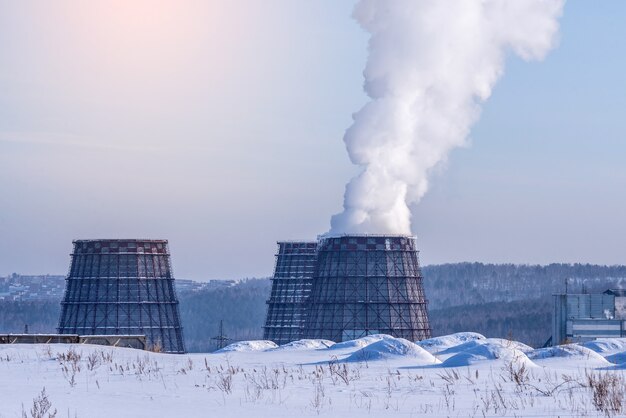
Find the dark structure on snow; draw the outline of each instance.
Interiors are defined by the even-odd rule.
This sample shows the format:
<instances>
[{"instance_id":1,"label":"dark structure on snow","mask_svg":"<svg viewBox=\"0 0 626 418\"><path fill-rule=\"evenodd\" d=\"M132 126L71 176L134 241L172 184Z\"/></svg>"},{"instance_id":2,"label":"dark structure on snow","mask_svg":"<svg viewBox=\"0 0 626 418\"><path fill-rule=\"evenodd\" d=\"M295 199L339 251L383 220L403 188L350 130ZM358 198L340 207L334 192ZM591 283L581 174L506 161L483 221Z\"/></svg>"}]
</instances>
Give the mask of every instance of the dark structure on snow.
<instances>
[{"instance_id":1,"label":"dark structure on snow","mask_svg":"<svg viewBox=\"0 0 626 418\"><path fill-rule=\"evenodd\" d=\"M281 345L302 338L306 320L306 305L311 289L316 259L317 242L278 242L278 248L270 298L267 302L268 306L266 321L264 329L264 339L271 340Z\"/></svg>"},{"instance_id":2,"label":"dark structure on snow","mask_svg":"<svg viewBox=\"0 0 626 418\"><path fill-rule=\"evenodd\" d=\"M177 299L174 287L167 240L110 240L77 240L73 242L74 246L70 268L67 278L58 330L60 334L100 335L104 336L119 335L145 335L148 347L160 347L162 351L172 353L184 353L185 349Z\"/></svg>"},{"instance_id":3,"label":"dark structure on snow","mask_svg":"<svg viewBox=\"0 0 626 418\"><path fill-rule=\"evenodd\" d=\"M349 340L372 334L382 333L415 341L429 338L431 334L415 238L406 236L379 236L356 235L322 238L317 244L317 262L308 303L306 327L303 337L328 339L336 342Z\"/></svg>"},{"instance_id":4,"label":"dark structure on snow","mask_svg":"<svg viewBox=\"0 0 626 418\"><path fill-rule=\"evenodd\" d=\"M546 345L550 344L554 346L570 342L579 343L590 341L596 338L621 338L626 337L626 289L610 289L601 294L577 294L569 293L553 295L552 336Z\"/></svg>"}]
</instances>

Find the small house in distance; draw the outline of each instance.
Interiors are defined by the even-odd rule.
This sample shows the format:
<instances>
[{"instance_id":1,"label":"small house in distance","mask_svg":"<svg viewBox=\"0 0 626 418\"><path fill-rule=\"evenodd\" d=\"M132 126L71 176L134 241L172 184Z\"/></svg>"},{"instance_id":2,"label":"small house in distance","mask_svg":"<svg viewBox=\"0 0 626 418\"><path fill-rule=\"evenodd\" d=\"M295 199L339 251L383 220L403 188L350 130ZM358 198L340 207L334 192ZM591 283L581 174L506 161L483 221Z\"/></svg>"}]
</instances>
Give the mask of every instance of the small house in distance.
<instances>
[{"instance_id":1,"label":"small house in distance","mask_svg":"<svg viewBox=\"0 0 626 418\"><path fill-rule=\"evenodd\" d=\"M601 294L560 294L554 295L554 306L552 324L552 345L557 345L567 342L582 342L592 340L596 338L612 338L626 337L626 289L610 289Z\"/></svg>"}]
</instances>

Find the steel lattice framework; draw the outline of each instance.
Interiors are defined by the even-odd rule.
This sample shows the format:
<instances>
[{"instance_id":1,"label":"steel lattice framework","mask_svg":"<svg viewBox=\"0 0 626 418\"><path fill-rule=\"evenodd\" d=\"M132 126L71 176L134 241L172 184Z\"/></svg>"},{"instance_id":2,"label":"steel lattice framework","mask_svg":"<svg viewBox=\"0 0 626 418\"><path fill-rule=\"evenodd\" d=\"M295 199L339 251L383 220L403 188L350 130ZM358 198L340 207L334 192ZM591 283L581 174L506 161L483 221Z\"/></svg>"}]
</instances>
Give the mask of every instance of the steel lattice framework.
<instances>
[{"instance_id":1,"label":"steel lattice framework","mask_svg":"<svg viewBox=\"0 0 626 418\"><path fill-rule=\"evenodd\" d=\"M306 321L306 305L311 289L316 260L316 242L278 242L278 248L270 298L266 301L268 306L264 334L264 338L280 344L284 344L302 338L302 334Z\"/></svg>"},{"instance_id":2,"label":"steel lattice framework","mask_svg":"<svg viewBox=\"0 0 626 418\"><path fill-rule=\"evenodd\" d=\"M319 241L317 251L317 264L308 306L308 317L304 337L329 339L336 342L349 340L372 334L382 333L414 341L430 338L431 332L427 311L427 302L424 295L415 237L402 236L372 236L360 235L323 238Z\"/></svg>"},{"instance_id":3,"label":"steel lattice framework","mask_svg":"<svg viewBox=\"0 0 626 418\"><path fill-rule=\"evenodd\" d=\"M145 335L149 347L160 347L164 352L184 353L185 349L177 299L174 286L167 240L126 240L76 240L71 258L71 265L67 278L58 330L62 334L99 335Z\"/></svg>"}]
</instances>

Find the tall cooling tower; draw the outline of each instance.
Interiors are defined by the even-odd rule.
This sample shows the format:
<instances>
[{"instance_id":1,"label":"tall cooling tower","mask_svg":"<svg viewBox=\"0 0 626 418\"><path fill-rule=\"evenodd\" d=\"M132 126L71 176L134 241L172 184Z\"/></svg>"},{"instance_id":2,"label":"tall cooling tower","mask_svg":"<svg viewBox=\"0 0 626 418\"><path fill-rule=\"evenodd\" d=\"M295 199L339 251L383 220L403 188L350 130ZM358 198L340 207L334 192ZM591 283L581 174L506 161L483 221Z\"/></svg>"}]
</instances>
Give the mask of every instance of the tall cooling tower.
<instances>
[{"instance_id":1,"label":"tall cooling tower","mask_svg":"<svg viewBox=\"0 0 626 418\"><path fill-rule=\"evenodd\" d=\"M278 242L278 248L270 298L266 301L268 306L263 338L280 344L284 344L302 338L302 332L306 323L306 303L310 293L316 258L317 242Z\"/></svg>"},{"instance_id":2,"label":"tall cooling tower","mask_svg":"<svg viewBox=\"0 0 626 418\"><path fill-rule=\"evenodd\" d=\"M382 333L414 341L429 338L431 333L427 311L427 302L424 295L415 237L399 236L375 236L357 235L324 238L318 243L316 268L309 302L307 323L304 337L329 339L338 342L378 333Z\"/></svg>"},{"instance_id":3,"label":"tall cooling tower","mask_svg":"<svg viewBox=\"0 0 626 418\"><path fill-rule=\"evenodd\" d=\"M58 330L62 334L97 335L145 335L150 348L160 346L162 351L172 353L185 353L177 296L175 292L167 240L125 240L76 240L71 258L71 265L67 278Z\"/></svg>"}]
</instances>

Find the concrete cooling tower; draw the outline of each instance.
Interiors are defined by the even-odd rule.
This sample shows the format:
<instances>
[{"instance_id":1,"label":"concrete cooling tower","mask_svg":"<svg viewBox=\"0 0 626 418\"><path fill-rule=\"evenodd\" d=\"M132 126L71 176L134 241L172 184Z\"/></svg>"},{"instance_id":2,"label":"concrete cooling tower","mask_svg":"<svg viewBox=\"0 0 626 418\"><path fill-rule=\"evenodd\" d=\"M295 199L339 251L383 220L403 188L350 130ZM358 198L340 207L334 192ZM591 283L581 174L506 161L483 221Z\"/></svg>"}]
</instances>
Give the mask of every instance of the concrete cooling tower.
<instances>
[{"instance_id":1,"label":"concrete cooling tower","mask_svg":"<svg viewBox=\"0 0 626 418\"><path fill-rule=\"evenodd\" d=\"M305 338L327 339L337 342L349 340L373 334L382 333L415 341L429 338L431 334L419 263L415 237L401 236L377 236L355 235L323 238L318 242L316 267L308 300L306 326L303 334Z\"/></svg>"},{"instance_id":2,"label":"concrete cooling tower","mask_svg":"<svg viewBox=\"0 0 626 418\"><path fill-rule=\"evenodd\" d=\"M76 240L71 258L71 265L67 278L58 330L62 334L97 335L145 335L149 347L160 347L162 351L170 353L185 353L185 348L167 241L163 240L108 239L104 240Z\"/></svg>"},{"instance_id":3,"label":"concrete cooling tower","mask_svg":"<svg viewBox=\"0 0 626 418\"><path fill-rule=\"evenodd\" d=\"M306 305L311 289L316 259L317 242L278 242L278 247L270 297L267 302L268 307L266 321L264 329L264 339L273 341L279 344L284 344L301 338L306 324Z\"/></svg>"}]
</instances>

